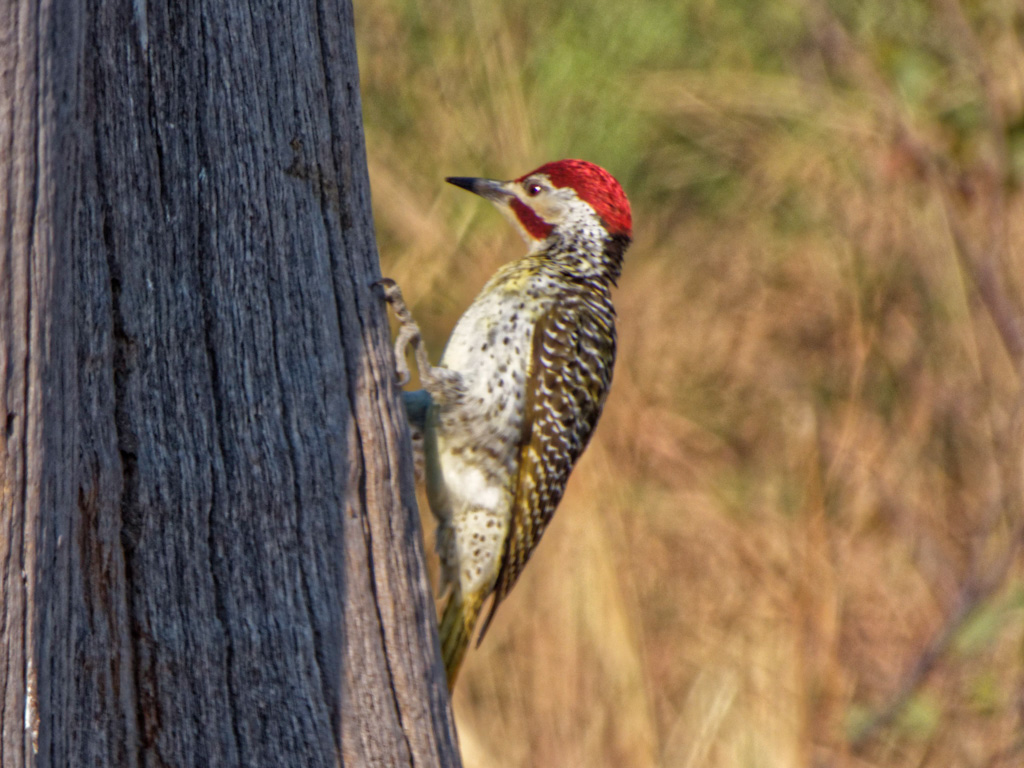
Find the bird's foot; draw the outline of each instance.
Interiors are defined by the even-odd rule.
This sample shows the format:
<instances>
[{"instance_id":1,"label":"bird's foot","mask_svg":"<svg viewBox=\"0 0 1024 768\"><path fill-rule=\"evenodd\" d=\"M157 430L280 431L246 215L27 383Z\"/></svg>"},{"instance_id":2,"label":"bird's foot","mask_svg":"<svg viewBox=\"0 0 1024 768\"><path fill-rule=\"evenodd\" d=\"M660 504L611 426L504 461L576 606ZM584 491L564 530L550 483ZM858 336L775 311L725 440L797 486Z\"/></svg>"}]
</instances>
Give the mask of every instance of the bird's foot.
<instances>
[{"instance_id":1,"label":"bird's foot","mask_svg":"<svg viewBox=\"0 0 1024 768\"><path fill-rule=\"evenodd\" d=\"M394 351L397 379L400 387L408 383L411 377L411 372L406 360L406 351L411 344L421 378L429 374L431 369L421 331L405 302L400 289L394 279L384 278L372 284L392 308L399 323L399 330L395 340Z\"/></svg>"}]
</instances>

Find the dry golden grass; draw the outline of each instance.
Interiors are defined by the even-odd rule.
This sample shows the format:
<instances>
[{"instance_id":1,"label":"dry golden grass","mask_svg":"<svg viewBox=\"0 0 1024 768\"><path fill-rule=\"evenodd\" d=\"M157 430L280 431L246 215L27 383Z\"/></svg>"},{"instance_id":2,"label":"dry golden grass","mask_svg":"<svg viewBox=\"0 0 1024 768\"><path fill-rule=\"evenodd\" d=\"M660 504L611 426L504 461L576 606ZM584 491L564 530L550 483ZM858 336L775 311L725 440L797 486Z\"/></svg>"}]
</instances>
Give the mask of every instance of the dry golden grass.
<instances>
[{"instance_id":1,"label":"dry golden grass","mask_svg":"<svg viewBox=\"0 0 1024 768\"><path fill-rule=\"evenodd\" d=\"M529 1L360 0L356 6L374 200L384 272L400 282L425 328L435 359L452 324L496 266L520 254L522 245L485 203L442 184L445 174L512 176L560 156L583 156L605 165L623 181L633 202L636 236L616 298L620 319L620 354L607 411L542 544L478 650L469 653L454 700L466 766L1010 766L1024 763L1024 580L1019 553L1022 525L1021 323L1024 292L1024 12L1017 2L796 3L653 2L616 24L604 17L623 6L600 1L585 13ZM590 22L598 26L617 68L591 69L593 40L566 40Z\"/></svg>"}]
</instances>

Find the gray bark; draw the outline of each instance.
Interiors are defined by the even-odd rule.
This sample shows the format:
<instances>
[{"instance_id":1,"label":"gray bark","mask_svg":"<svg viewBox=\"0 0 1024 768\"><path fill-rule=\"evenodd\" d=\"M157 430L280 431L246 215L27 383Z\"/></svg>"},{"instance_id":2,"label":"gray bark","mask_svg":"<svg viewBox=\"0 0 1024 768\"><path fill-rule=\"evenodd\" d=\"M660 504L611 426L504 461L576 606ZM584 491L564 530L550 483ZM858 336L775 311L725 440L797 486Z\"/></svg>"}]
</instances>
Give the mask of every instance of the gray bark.
<instances>
[{"instance_id":1,"label":"gray bark","mask_svg":"<svg viewBox=\"0 0 1024 768\"><path fill-rule=\"evenodd\" d=\"M370 212L350 1L285 5L216 0L24 0L0 5L0 423L0 762L1 766L257 766L458 765L458 756L423 563L405 422L396 396L384 308L368 284L379 275Z\"/></svg>"}]
</instances>

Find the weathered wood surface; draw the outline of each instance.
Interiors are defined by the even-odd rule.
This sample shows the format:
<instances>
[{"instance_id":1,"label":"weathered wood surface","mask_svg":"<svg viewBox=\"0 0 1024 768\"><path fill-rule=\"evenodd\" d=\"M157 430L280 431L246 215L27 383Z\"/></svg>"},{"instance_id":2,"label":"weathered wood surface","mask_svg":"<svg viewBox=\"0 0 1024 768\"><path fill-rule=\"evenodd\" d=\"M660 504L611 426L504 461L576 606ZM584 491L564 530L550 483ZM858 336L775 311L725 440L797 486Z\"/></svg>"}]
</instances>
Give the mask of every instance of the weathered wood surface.
<instances>
[{"instance_id":1,"label":"weathered wood surface","mask_svg":"<svg viewBox=\"0 0 1024 768\"><path fill-rule=\"evenodd\" d=\"M346 0L299 4L196 1L21 0L0 6L0 415L6 424L0 455L0 762L1 766L267 766L458 765L454 731L435 640L433 606L424 574L404 421L393 389L385 310L367 284L379 275L370 212L350 3Z\"/></svg>"}]
</instances>

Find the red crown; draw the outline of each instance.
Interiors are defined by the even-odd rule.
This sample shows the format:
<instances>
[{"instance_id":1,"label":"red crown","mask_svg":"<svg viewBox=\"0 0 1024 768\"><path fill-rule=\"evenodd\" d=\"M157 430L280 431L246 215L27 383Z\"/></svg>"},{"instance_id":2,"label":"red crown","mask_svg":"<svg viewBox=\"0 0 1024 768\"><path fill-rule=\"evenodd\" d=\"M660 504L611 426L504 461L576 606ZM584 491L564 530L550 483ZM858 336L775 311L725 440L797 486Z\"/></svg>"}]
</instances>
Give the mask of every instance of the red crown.
<instances>
[{"instance_id":1,"label":"red crown","mask_svg":"<svg viewBox=\"0 0 1024 768\"><path fill-rule=\"evenodd\" d=\"M521 177L520 181L534 174L545 174L555 187L572 187L579 197L589 203L604 222L610 234L631 237L632 222L630 205L626 196L617 180L603 168L590 162L576 159L567 159L548 163Z\"/></svg>"}]
</instances>

